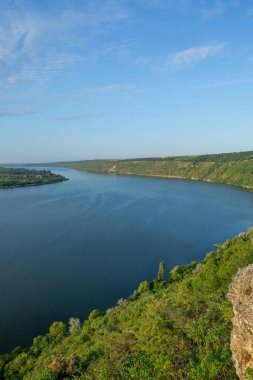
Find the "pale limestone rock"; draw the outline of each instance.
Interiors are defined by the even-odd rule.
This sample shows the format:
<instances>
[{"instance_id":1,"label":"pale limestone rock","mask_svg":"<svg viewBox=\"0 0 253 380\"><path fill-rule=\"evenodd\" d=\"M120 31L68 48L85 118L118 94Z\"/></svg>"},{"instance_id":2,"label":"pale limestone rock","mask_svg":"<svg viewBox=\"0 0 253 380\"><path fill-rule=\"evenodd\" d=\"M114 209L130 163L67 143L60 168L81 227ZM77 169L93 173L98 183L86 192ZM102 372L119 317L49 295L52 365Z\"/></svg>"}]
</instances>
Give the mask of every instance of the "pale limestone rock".
<instances>
[{"instance_id":1,"label":"pale limestone rock","mask_svg":"<svg viewBox=\"0 0 253 380\"><path fill-rule=\"evenodd\" d=\"M230 346L232 353L232 355L238 377L242 380L248 379L253 377L247 377L246 372L253 368L253 264L245 268L239 270L229 288L228 297L233 306L234 316L232 321L233 325L231 336L231 342Z\"/></svg>"}]
</instances>

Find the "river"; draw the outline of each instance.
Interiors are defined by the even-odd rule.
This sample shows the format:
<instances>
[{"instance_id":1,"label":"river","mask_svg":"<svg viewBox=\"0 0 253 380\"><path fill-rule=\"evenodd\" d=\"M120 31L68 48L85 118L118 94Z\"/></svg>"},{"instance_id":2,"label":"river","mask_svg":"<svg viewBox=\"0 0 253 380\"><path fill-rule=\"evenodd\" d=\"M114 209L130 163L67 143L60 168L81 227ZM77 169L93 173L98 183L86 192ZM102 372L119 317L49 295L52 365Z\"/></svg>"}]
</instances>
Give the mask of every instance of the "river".
<instances>
[{"instance_id":1,"label":"river","mask_svg":"<svg viewBox=\"0 0 253 380\"><path fill-rule=\"evenodd\" d=\"M233 187L191 181L97 175L63 168L52 168L53 171L68 177L69 181L50 185L4 190L0 191L0 352L6 352L17 345L26 346L31 344L33 337L47 332L50 324L56 320L68 321L71 316L84 320L93 308L106 309L116 304L118 299L128 297L142 280L152 280L156 275L159 262L164 259L167 271L175 265L202 259L207 251L213 250L213 243L220 243L247 229L253 222L253 194Z\"/></svg>"}]
</instances>

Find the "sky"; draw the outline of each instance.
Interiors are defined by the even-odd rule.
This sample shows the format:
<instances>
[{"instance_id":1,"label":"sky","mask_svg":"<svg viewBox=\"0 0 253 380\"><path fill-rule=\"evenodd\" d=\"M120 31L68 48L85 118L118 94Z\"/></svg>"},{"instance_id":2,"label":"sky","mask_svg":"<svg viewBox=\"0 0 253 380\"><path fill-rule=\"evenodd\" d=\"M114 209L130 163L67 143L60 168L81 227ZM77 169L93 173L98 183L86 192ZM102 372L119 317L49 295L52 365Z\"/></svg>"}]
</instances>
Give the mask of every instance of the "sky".
<instances>
[{"instance_id":1,"label":"sky","mask_svg":"<svg viewBox=\"0 0 253 380\"><path fill-rule=\"evenodd\" d=\"M86 159L146 157L197 154L253 150L253 1L248 0L87 0L0 0L0 163L69 161Z\"/></svg>"}]
</instances>

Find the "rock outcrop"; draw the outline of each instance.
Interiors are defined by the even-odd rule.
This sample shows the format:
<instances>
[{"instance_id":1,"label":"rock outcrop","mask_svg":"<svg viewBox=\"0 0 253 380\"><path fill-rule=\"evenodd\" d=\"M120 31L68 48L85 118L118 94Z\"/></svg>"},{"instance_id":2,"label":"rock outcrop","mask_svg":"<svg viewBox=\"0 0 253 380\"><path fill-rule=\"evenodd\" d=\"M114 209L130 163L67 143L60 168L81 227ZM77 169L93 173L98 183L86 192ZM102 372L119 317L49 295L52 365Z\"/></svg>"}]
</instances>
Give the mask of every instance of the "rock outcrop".
<instances>
[{"instance_id":1,"label":"rock outcrop","mask_svg":"<svg viewBox=\"0 0 253 380\"><path fill-rule=\"evenodd\" d=\"M234 313L233 322L233 327L231 335L231 348L233 360L236 368L236 372L240 380L253 379L253 264L245 268L239 270L229 288L228 297L232 304Z\"/></svg>"}]
</instances>

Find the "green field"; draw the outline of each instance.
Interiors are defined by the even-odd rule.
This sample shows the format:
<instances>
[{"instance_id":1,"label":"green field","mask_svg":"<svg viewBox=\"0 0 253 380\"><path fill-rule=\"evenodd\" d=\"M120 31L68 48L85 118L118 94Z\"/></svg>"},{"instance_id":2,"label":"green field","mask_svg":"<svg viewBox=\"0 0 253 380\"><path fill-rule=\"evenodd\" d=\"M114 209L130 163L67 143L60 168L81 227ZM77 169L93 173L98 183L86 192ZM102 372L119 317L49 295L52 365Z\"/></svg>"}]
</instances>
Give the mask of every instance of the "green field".
<instances>
[{"instance_id":1,"label":"green field","mask_svg":"<svg viewBox=\"0 0 253 380\"><path fill-rule=\"evenodd\" d=\"M193 156L183 156L160 158L154 158L119 160L94 160L64 163L60 163L59 165L70 167L74 169L97 173L101 173L115 175L126 175L145 176L183 179L212 182L232 185L250 189L253 189L253 151L248 152L230 153L209 155Z\"/></svg>"},{"instance_id":2,"label":"green field","mask_svg":"<svg viewBox=\"0 0 253 380\"><path fill-rule=\"evenodd\" d=\"M20 187L40 185L55 183L63 181L67 179L61 175L55 174L48 170L31 170L20 168L15 169L13 168L8 168L0 167L0 189L5 189L9 188Z\"/></svg>"}]
</instances>

